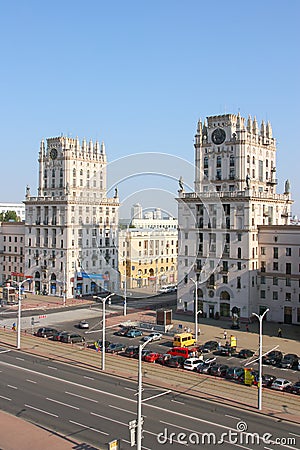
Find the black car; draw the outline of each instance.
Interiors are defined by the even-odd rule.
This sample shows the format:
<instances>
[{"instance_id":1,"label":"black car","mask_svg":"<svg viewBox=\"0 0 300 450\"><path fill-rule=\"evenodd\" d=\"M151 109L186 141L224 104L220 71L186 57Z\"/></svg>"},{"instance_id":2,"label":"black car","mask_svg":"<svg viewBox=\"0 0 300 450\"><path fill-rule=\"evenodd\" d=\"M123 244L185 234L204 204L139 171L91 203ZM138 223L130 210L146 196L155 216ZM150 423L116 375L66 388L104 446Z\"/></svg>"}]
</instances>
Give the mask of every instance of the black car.
<instances>
[{"instance_id":1,"label":"black car","mask_svg":"<svg viewBox=\"0 0 300 450\"><path fill-rule=\"evenodd\" d=\"M126 334L131 330L136 328L134 326L130 326L124 327L122 326L116 333L115 331L115 335L120 336L126 336Z\"/></svg>"},{"instance_id":2,"label":"black car","mask_svg":"<svg viewBox=\"0 0 300 450\"><path fill-rule=\"evenodd\" d=\"M253 356L255 352L252 351L248 349L243 349L239 351L238 356L240 358L245 358L243 359L249 358Z\"/></svg>"},{"instance_id":3,"label":"black car","mask_svg":"<svg viewBox=\"0 0 300 450\"><path fill-rule=\"evenodd\" d=\"M40 337L47 338L52 337L58 333L58 330L54 329L55 328L45 327L41 327L43 328L39 328L35 334L35 336Z\"/></svg>"},{"instance_id":4,"label":"black car","mask_svg":"<svg viewBox=\"0 0 300 450\"><path fill-rule=\"evenodd\" d=\"M300 395L300 381L296 382L295 384L288 388L288 392L292 393L293 394Z\"/></svg>"},{"instance_id":5,"label":"black car","mask_svg":"<svg viewBox=\"0 0 300 450\"><path fill-rule=\"evenodd\" d=\"M266 374L262 376L262 386L265 387L270 387L272 384L274 380L275 382L276 376L267 374Z\"/></svg>"},{"instance_id":6,"label":"black car","mask_svg":"<svg viewBox=\"0 0 300 450\"><path fill-rule=\"evenodd\" d=\"M203 353L207 353L215 350L218 349L219 344L218 343L217 341L208 341L204 343L200 348Z\"/></svg>"},{"instance_id":7,"label":"black car","mask_svg":"<svg viewBox=\"0 0 300 450\"><path fill-rule=\"evenodd\" d=\"M77 343L83 343L85 340L85 338L80 335L76 333L70 333L66 334L63 334L60 341L64 343L72 343L70 344Z\"/></svg>"},{"instance_id":8,"label":"black car","mask_svg":"<svg viewBox=\"0 0 300 450\"><path fill-rule=\"evenodd\" d=\"M286 354L281 361L280 366L283 368L287 368L291 369L298 366L298 356L295 354Z\"/></svg>"},{"instance_id":9,"label":"black car","mask_svg":"<svg viewBox=\"0 0 300 450\"><path fill-rule=\"evenodd\" d=\"M283 357L283 353L277 350L273 350L265 355L262 359L263 364L274 365L279 365Z\"/></svg>"},{"instance_id":10,"label":"black car","mask_svg":"<svg viewBox=\"0 0 300 450\"><path fill-rule=\"evenodd\" d=\"M224 345L226 346L221 346L218 351L218 354L222 356L230 356L235 352L233 348L230 346L228 346Z\"/></svg>"},{"instance_id":11,"label":"black car","mask_svg":"<svg viewBox=\"0 0 300 450\"><path fill-rule=\"evenodd\" d=\"M227 365L219 364L215 364L217 365L213 365L210 369L209 374L213 376L224 377L225 377L228 367Z\"/></svg>"},{"instance_id":12,"label":"black car","mask_svg":"<svg viewBox=\"0 0 300 450\"><path fill-rule=\"evenodd\" d=\"M137 357L138 359L139 351L139 346L130 346L125 349L124 356L132 358L133 357Z\"/></svg>"}]
</instances>

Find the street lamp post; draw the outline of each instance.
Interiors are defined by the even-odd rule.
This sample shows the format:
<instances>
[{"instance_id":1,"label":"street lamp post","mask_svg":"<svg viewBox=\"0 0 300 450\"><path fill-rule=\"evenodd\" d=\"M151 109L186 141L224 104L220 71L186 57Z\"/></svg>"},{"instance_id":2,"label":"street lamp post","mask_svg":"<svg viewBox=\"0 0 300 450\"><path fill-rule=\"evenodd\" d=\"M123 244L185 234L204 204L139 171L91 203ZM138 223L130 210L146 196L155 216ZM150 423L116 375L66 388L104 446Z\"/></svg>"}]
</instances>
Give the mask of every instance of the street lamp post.
<instances>
[{"instance_id":1,"label":"street lamp post","mask_svg":"<svg viewBox=\"0 0 300 450\"><path fill-rule=\"evenodd\" d=\"M115 295L115 293L112 293L110 294L104 298L96 296L93 297L101 300L102 302L102 309L103 313L102 318L102 359L101 370L104 371L105 371L105 324L106 320L105 313L105 307L106 301L110 299L111 297Z\"/></svg>"},{"instance_id":2,"label":"street lamp post","mask_svg":"<svg viewBox=\"0 0 300 450\"><path fill-rule=\"evenodd\" d=\"M268 308L262 313L264 314L259 315L255 313L251 314L256 317L259 321L259 377L258 396L258 409L261 410L262 408L262 337L263 339L262 332L262 327L263 319L269 310Z\"/></svg>"},{"instance_id":3,"label":"street lamp post","mask_svg":"<svg viewBox=\"0 0 300 450\"><path fill-rule=\"evenodd\" d=\"M124 288L124 300L123 311L123 315L126 316L127 314L127 269L127 264L126 262L125 271Z\"/></svg>"},{"instance_id":4,"label":"street lamp post","mask_svg":"<svg viewBox=\"0 0 300 450\"><path fill-rule=\"evenodd\" d=\"M21 304L22 296L21 289L24 283L25 284L26 282L33 281L29 278L21 282L18 282L18 309L17 328L17 349L20 350L21 346Z\"/></svg>"},{"instance_id":5,"label":"street lamp post","mask_svg":"<svg viewBox=\"0 0 300 450\"><path fill-rule=\"evenodd\" d=\"M136 437L137 445L137 450L141 450L142 446L142 428L143 424L142 411L142 351L147 344L153 340L151 339L146 340L144 343L139 345L138 371L138 394L137 415L137 425L136 423L137 429Z\"/></svg>"},{"instance_id":6,"label":"street lamp post","mask_svg":"<svg viewBox=\"0 0 300 450\"><path fill-rule=\"evenodd\" d=\"M190 278L190 280L194 283L195 287L195 293L194 308L194 312L195 330L195 339L197 343L198 335L198 317L197 319L198 313L198 298L197 285L197 281L193 280L195 279Z\"/></svg>"}]
</instances>

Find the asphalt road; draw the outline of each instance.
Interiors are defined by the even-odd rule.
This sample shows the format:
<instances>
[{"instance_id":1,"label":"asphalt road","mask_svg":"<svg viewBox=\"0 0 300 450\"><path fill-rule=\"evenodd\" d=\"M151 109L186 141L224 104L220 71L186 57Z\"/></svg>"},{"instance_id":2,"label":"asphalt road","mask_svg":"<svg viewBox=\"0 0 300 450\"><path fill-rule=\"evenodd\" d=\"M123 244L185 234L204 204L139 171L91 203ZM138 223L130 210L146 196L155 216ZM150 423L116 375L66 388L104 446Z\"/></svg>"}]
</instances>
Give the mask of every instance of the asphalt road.
<instances>
[{"instance_id":1,"label":"asphalt road","mask_svg":"<svg viewBox=\"0 0 300 450\"><path fill-rule=\"evenodd\" d=\"M99 449L107 448L105 444L114 439L121 439L121 449L130 449L128 422L135 419L137 407L136 396L137 383L115 377L23 353L2 348L0 352L0 408L24 419L32 421L46 428L74 438L82 444L86 444ZM197 442L204 448L215 447L214 441L224 449L242 448L246 449L300 449L300 427L295 425L238 409L183 395L165 391L144 385L143 398L144 433L143 449L182 449L182 446L193 448ZM248 435L242 432L247 430Z\"/></svg>"}]
</instances>

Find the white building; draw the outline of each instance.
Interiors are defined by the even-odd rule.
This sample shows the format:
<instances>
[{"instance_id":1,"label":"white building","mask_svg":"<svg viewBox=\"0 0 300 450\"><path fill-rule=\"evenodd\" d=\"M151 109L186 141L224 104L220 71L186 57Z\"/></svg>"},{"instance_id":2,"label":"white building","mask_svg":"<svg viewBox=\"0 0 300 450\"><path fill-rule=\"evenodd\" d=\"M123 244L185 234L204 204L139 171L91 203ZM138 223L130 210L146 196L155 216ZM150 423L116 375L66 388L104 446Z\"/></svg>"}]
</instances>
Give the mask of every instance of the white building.
<instances>
[{"instance_id":1,"label":"white building","mask_svg":"<svg viewBox=\"0 0 300 450\"><path fill-rule=\"evenodd\" d=\"M194 312L195 285L191 278L197 283L198 302L197 309L212 318L217 314L229 317L234 310L242 317L249 317L252 313L258 311L258 290L257 277L259 266L258 225L285 225L289 223L291 200L290 188L287 180L283 194L276 194L276 142L273 138L271 124L262 122L259 129L256 119L249 116L247 121L239 115L227 114L208 117L204 124L199 120L195 140L195 192L187 193L180 187L178 202L179 240L178 271L178 309L190 312Z\"/></svg>"},{"instance_id":2,"label":"white building","mask_svg":"<svg viewBox=\"0 0 300 450\"><path fill-rule=\"evenodd\" d=\"M98 292L100 288L110 290L116 290L118 281L118 267L116 246L118 242L118 213L119 201L116 189L114 198L107 198L106 173L107 161L104 144L82 141L61 136L47 139L47 143L41 142L39 154L39 175L37 196L33 196L27 187L25 204L26 208L25 241L26 273L33 276L35 291L61 295L65 286L67 297L74 295L83 295Z\"/></svg>"},{"instance_id":3,"label":"white building","mask_svg":"<svg viewBox=\"0 0 300 450\"><path fill-rule=\"evenodd\" d=\"M29 274L24 274L25 266L25 227L24 222L2 222L0 225L0 283L1 285L6 281L10 279L17 281L22 281Z\"/></svg>"},{"instance_id":4,"label":"white building","mask_svg":"<svg viewBox=\"0 0 300 450\"><path fill-rule=\"evenodd\" d=\"M259 297L258 302L259 311L261 312L269 307L268 320L279 322L300 324L300 228L296 225L289 225L287 226L259 226L259 231L258 238L260 261L258 284Z\"/></svg>"},{"instance_id":5,"label":"white building","mask_svg":"<svg viewBox=\"0 0 300 450\"><path fill-rule=\"evenodd\" d=\"M15 211L17 216L19 217L21 221L25 221L25 205L22 203L0 203L0 213L5 213L8 211Z\"/></svg>"}]
</instances>

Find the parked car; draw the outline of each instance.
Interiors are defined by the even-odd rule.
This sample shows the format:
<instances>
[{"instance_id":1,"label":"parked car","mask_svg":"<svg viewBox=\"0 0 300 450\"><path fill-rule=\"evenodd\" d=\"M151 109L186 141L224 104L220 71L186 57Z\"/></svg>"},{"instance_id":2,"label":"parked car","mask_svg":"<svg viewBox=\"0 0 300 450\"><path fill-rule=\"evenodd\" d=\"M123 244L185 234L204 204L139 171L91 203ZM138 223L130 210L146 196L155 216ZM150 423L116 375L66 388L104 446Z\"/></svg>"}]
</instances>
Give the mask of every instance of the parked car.
<instances>
[{"instance_id":1,"label":"parked car","mask_svg":"<svg viewBox=\"0 0 300 450\"><path fill-rule=\"evenodd\" d=\"M278 378L274 380L271 386L271 389L282 391L286 391L287 390L292 386L292 382L288 380L282 378Z\"/></svg>"},{"instance_id":2,"label":"parked car","mask_svg":"<svg viewBox=\"0 0 300 450\"><path fill-rule=\"evenodd\" d=\"M57 331L57 333L56 333L51 337L48 338L51 339L54 341L61 341L62 336L66 334L68 334L68 332L66 331Z\"/></svg>"},{"instance_id":3,"label":"parked car","mask_svg":"<svg viewBox=\"0 0 300 450\"><path fill-rule=\"evenodd\" d=\"M217 341L206 341L200 348L200 349L202 352L203 353L207 353L212 351L217 350L219 345Z\"/></svg>"},{"instance_id":4,"label":"parked car","mask_svg":"<svg viewBox=\"0 0 300 450\"><path fill-rule=\"evenodd\" d=\"M132 329L128 331L125 335L127 337L134 338L140 336L142 336L142 331L136 329Z\"/></svg>"},{"instance_id":5,"label":"parked car","mask_svg":"<svg viewBox=\"0 0 300 450\"><path fill-rule=\"evenodd\" d=\"M272 383L275 381L276 377L277 376L266 374L265 373L262 377L262 386L265 387L271 387Z\"/></svg>"},{"instance_id":6,"label":"parked car","mask_svg":"<svg viewBox=\"0 0 300 450\"><path fill-rule=\"evenodd\" d=\"M184 362L186 358L185 358L181 356L175 356L166 360L164 365L169 367L176 368L183 368Z\"/></svg>"},{"instance_id":7,"label":"parked car","mask_svg":"<svg viewBox=\"0 0 300 450\"><path fill-rule=\"evenodd\" d=\"M146 336L144 336L142 340L145 341L150 341L148 340L154 341L161 340L162 336L162 334L158 332L153 332Z\"/></svg>"},{"instance_id":8,"label":"parked car","mask_svg":"<svg viewBox=\"0 0 300 450\"><path fill-rule=\"evenodd\" d=\"M283 353L277 350L274 350L270 352L263 356L262 360L263 364L274 365L279 365L283 357Z\"/></svg>"},{"instance_id":9,"label":"parked car","mask_svg":"<svg viewBox=\"0 0 300 450\"><path fill-rule=\"evenodd\" d=\"M124 327L122 326L116 333L115 331L115 335L120 336L126 336L126 334L131 330L136 328L133 326Z\"/></svg>"},{"instance_id":10,"label":"parked car","mask_svg":"<svg viewBox=\"0 0 300 450\"><path fill-rule=\"evenodd\" d=\"M213 376L224 377L225 377L228 367L227 365L219 364L215 364L217 365L213 365L210 369L209 374Z\"/></svg>"},{"instance_id":11,"label":"parked car","mask_svg":"<svg viewBox=\"0 0 300 450\"><path fill-rule=\"evenodd\" d=\"M226 372L225 377L226 379L230 379L237 380L244 374L244 368L240 367L229 367Z\"/></svg>"},{"instance_id":12,"label":"parked car","mask_svg":"<svg viewBox=\"0 0 300 450\"><path fill-rule=\"evenodd\" d=\"M197 370L198 373L209 374L211 370L212 366L216 365L216 358L214 357L212 358L208 358L204 360L198 365Z\"/></svg>"},{"instance_id":13,"label":"parked car","mask_svg":"<svg viewBox=\"0 0 300 450\"><path fill-rule=\"evenodd\" d=\"M230 346L228 346L224 345L226 346L221 346L218 351L218 354L222 356L230 356L236 351Z\"/></svg>"},{"instance_id":14,"label":"parked car","mask_svg":"<svg viewBox=\"0 0 300 450\"><path fill-rule=\"evenodd\" d=\"M281 361L280 366L283 368L290 368L288 369L297 368L298 366L298 356L295 354L286 354Z\"/></svg>"},{"instance_id":15,"label":"parked car","mask_svg":"<svg viewBox=\"0 0 300 450\"><path fill-rule=\"evenodd\" d=\"M239 358L243 358L245 359L249 358L253 356L255 352L251 350L247 349L243 349L239 351L238 356Z\"/></svg>"},{"instance_id":16,"label":"parked car","mask_svg":"<svg viewBox=\"0 0 300 450\"><path fill-rule=\"evenodd\" d=\"M83 329L89 329L89 323L85 320L81 320L78 324L78 328Z\"/></svg>"},{"instance_id":17,"label":"parked car","mask_svg":"<svg viewBox=\"0 0 300 450\"><path fill-rule=\"evenodd\" d=\"M152 353L152 350L148 349L144 349L146 348L142 349L142 360L144 360L145 356L149 354L150 353ZM138 358L138 355L137 356Z\"/></svg>"},{"instance_id":18,"label":"parked car","mask_svg":"<svg viewBox=\"0 0 300 450\"><path fill-rule=\"evenodd\" d=\"M128 357L132 357L130 358L137 356L138 358L139 350L139 346L130 346L125 349L124 356Z\"/></svg>"},{"instance_id":19,"label":"parked car","mask_svg":"<svg viewBox=\"0 0 300 450\"><path fill-rule=\"evenodd\" d=\"M85 338L78 334L74 333L70 333L62 335L61 340L61 342L68 343L81 343L85 341Z\"/></svg>"},{"instance_id":20,"label":"parked car","mask_svg":"<svg viewBox=\"0 0 300 450\"><path fill-rule=\"evenodd\" d=\"M184 363L183 368L187 370L193 371L197 371L197 367L203 362L203 360L196 357L192 357L194 358L189 358L184 361Z\"/></svg>"},{"instance_id":21,"label":"parked car","mask_svg":"<svg viewBox=\"0 0 300 450\"><path fill-rule=\"evenodd\" d=\"M38 329L34 335L38 337L48 338L53 336L58 333L58 330L53 328L47 327L42 327Z\"/></svg>"},{"instance_id":22,"label":"parked car","mask_svg":"<svg viewBox=\"0 0 300 450\"><path fill-rule=\"evenodd\" d=\"M160 354L156 352L152 352L148 354L143 358L145 360L143 361L154 363L156 362L160 355Z\"/></svg>"},{"instance_id":23,"label":"parked car","mask_svg":"<svg viewBox=\"0 0 300 450\"><path fill-rule=\"evenodd\" d=\"M114 354L115 353L117 353L125 351L126 347L124 344L120 343L112 343L106 348L106 352Z\"/></svg>"},{"instance_id":24,"label":"parked car","mask_svg":"<svg viewBox=\"0 0 300 450\"><path fill-rule=\"evenodd\" d=\"M166 354L160 354L159 358L157 359L156 363L163 365L165 365L165 362L173 356L168 353L164 353Z\"/></svg>"},{"instance_id":25,"label":"parked car","mask_svg":"<svg viewBox=\"0 0 300 450\"><path fill-rule=\"evenodd\" d=\"M159 293L163 294L168 293L176 292L177 290L177 286L175 285L166 285L168 286L163 286L159 289Z\"/></svg>"},{"instance_id":26,"label":"parked car","mask_svg":"<svg viewBox=\"0 0 300 450\"><path fill-rule=\"evenodd\" d=\"M291 386L287 388L288 392L292 393L293 394L300 395L300 381L297 382Z\"/></svg>"}]
</instances>

